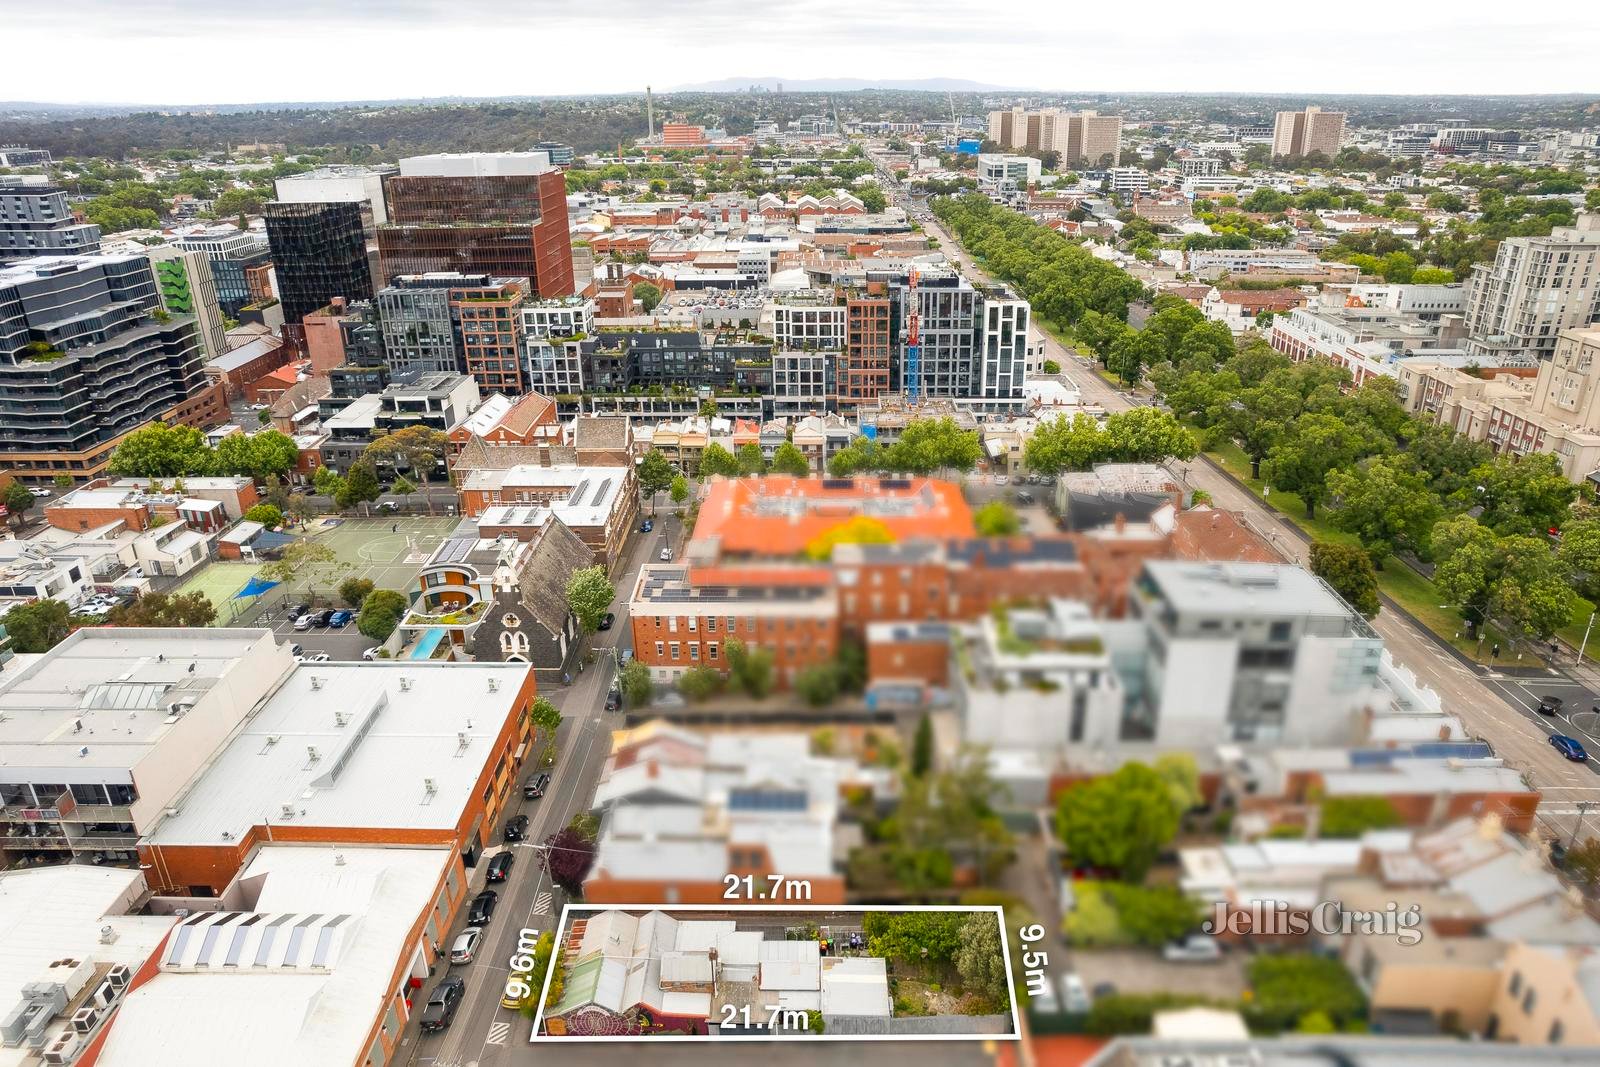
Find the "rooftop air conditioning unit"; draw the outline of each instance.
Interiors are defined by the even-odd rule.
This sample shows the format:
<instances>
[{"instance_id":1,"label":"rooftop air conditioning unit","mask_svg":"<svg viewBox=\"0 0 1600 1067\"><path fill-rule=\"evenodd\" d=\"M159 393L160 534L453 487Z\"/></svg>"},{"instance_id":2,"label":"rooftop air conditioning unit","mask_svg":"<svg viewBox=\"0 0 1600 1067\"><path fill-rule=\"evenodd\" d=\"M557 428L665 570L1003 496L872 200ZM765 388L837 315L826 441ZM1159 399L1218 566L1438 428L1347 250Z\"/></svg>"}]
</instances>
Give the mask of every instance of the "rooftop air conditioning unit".
<instances>
[{"instance_id":1,"label":"rooftop air conditioning unit","mask_svg":"<svg viewBox=\"0 0 1600 1067\"><path fill-rule=\"evenodd\" d=\"M91 1002L103 1008L108 1007L117 999L120 989L108 981L103 981L94 991L91 996Z\"/></svg>"},{"instance_id":2,"label":"rooftop air conditioning unit","mask_svg":"<svg viewBox=\"0 0 1600 1067\"><path fill-rule=\"evenodd\" d=\"M132 976L132 970L127 964L117 964L112 967L106 976L106 980L118 990L126 990Z\"/></svg>"},{"instance_id":3,"label":"rooftop air conditioning unit","mask_svg":"<svg viewBox=\"0 0 1600 1067\"><path fill-rule=\"evenodd\" d=\"M293 818L295 813L295 809L293 805L285 804L280 806L280 818L287 820Z\"/></svg>"},{"instance_id":4,"label":"rooftop air conditioning unit","mask_svg":"<svg viewBox=\"0 0 1600 1067\"><path fill-rule=\"evenodd\" d=\"M71 1029L80 1034L87 1034L93 1031L99 1019L99 1009L92 1007L83 1007L74 1013L71 1020Z\"/></svg>"},{"instance_id":5,"label":"rooftop air conditioning unit","mask_svg":"<svg viewBox=\"0 0 1600 1067\"><path fill-rule=\"evenodd\" d=\"M58 1036L43 1053L43 1062L53 1065L69 1065L76 1057L82 1041L80 1034L73 1030L67 1030Z\"/></svg>"},{"instance_id":6,"label":"rooftop air conditioning unit","mask_svg":"<svg viewBox=\"0 0 1600 1067\"><path fill-rule=\"evenodd\" d=\"M410 691L411 687L411 679L405 675L399 678L399 683L401 691L406 692Z\"/></svg>"}]
</instances>

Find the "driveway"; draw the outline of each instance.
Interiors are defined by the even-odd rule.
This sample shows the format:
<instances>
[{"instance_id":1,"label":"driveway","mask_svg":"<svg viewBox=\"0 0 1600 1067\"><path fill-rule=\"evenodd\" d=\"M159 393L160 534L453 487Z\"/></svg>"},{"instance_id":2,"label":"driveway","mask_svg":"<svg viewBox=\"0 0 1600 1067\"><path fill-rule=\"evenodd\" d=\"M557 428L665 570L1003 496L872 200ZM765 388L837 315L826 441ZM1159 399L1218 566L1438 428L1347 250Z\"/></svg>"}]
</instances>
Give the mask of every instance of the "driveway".
<instances>
[{"instance_id":1,"label":"driveway","mask_svg":"<svg viewBox=\"0 0 1600 1067\"><path fill-rule=\"evenodd\" d=\"M1250 955L1240 951L1227 952L1216 962L1168 963L1158 951L1141 949L1111 949L1089 950L1074 949L1071 954L1072 961L1085 986L1091 991L1100 983L1110 983L1120 993L1154 993L1199 994L1219 1000L1234 1000L1239 998L1247 987L1246 969Z\"/></svg>"}]
</instances>

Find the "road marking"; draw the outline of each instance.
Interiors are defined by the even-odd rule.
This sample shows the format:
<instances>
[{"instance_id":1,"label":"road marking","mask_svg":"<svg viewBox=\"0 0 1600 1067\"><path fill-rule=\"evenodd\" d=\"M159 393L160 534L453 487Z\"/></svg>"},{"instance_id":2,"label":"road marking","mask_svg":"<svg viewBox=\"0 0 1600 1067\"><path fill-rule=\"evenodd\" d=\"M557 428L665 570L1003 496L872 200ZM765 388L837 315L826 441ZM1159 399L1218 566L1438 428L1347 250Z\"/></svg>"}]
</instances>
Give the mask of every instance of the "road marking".
<instances>
[{"instance_id":1,"label":"road marking","mask_svg":"<svg viewBox=\"0 0 1600 1067\"><path fill-rule=\"evenodd\" d=\"M533 914L549 914L553 903L553 895L549 892L542 892L536 896L533 906Z\"/></svg>"},{"instance_id":2,"label":"road marking","mask_svg":"<svg viewBox=\"0 0 1600 1067\"><path fill-rule=\"evenodd\" d=\"M502 1021L491 1024L486 1040L488 1044L504 1045L510 1033L511 1023Z\"/></svg>"}]
</instances>

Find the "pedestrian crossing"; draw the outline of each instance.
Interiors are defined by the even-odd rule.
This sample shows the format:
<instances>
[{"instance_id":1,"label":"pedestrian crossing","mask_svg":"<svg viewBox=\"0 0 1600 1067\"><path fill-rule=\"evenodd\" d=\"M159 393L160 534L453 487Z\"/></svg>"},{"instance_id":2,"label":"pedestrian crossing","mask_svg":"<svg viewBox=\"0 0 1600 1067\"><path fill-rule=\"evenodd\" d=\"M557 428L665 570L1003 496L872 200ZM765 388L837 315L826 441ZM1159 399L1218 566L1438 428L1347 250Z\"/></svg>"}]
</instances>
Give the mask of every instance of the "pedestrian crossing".
<instances>
[{"instance_id":1,"label":"pedestrian crossing","mask_svg":"<svg viewBox=\"0 0 1600 1067\"><path fill-rule=\"evenodd\" d=\"M511 1022L498 1021L491 1024L486 1040L487 1044L504 1045L509 1037L511 1029Z\"/></svg>"},{"instance_id":2,"label":"pedestrian crossing","mask_svg":"<svg viewBox=\"0 0 1600 1067\"><path fill-rule=\"evenodd\" d=\"M536 898L533 907L534 914L550 914L553 903L553 895L549 892L540 892Z\"/></svg>"}]
</instances>

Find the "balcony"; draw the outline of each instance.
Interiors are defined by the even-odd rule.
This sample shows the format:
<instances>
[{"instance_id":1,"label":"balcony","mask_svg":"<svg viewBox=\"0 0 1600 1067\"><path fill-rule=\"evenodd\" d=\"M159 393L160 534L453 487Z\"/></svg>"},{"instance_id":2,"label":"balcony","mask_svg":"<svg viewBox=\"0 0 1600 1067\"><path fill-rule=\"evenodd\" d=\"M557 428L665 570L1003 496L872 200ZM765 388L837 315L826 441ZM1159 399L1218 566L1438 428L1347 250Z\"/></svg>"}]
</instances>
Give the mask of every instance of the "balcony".
<instances>
[{"instance_id":1,"label":"balcony","mask_svg":"<svg viewBox=\"0 0 1600 1067\"><path fill-rule=\"evenodd\" d=\"M487 602L479 602L466 607L434 613L417 610L409 611L400 623L403 628L423 629L433 627L464 629L475 627L485 616L489 606Z\"/></svg>"}]
</instances>

